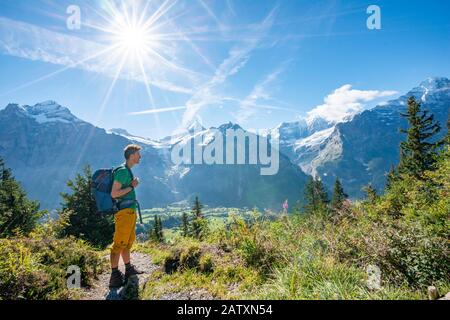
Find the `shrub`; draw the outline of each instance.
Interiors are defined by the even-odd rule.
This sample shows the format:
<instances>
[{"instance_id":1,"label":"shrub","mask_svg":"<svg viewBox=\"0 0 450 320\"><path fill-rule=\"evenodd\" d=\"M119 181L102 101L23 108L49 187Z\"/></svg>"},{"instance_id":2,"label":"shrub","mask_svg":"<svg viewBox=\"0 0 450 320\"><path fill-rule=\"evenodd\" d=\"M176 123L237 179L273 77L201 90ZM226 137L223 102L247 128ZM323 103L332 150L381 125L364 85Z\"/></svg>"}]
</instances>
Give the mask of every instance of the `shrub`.
<instances>
[{"instance_id":1,"label":"shrub","mask_svg":"<svg viewBox=\"0 0 450 320\"><path fill-rule=\"evenodd\" d=\"M198 244L194 243L192 243L181 250L180 255L180 267L182 270L191 269L198 269L199 267L200 257L202 253Z\"/></svg>"},{"instance_id":2,"label":"shrub","mask_svg":"<svg viewBox=\"0 0 450 320\"><path fill-rule=\"evenodd\" d=\"M52 285L48 276L43 270L42 265L39 264L37 257L32 254L31 250L19 241L12 241L5 239L0 239L0 246L2 254L0 256L0 299L43 299L55 289Z\"/></svg>"},{"instance_id":3,"label":"shrub","mask_svg":"<svg viewBox=\"0 0 450 320\"><path fill-rule=\"evenodd\" d=\"M35 233L26 238L8 239L0 239L0 246L2 254L0 258L0 299L67 299L74 295L66 288L67 267L74 265L79 266L81 273L81 287L91 286L93 279L103 270L104 262L101 258L99 253L95 251L84 242L75 238L57 239L52 236L45 237L41 234Z\"/></svg>"},{"instance_id":4,"label":"shrub","mask_svg":"<svg viewBox=\"0 0 450 320\"><path fill-rule=\"evenodd\" d=\"M212 272L214 268L212 256L209 254L205 254L200 257L199 266L199 270L204 273L210 273Z\"/></svg>"},{"instance_id":5,"label":"shrub","mask_svg":"<svg viewBox=\"0 0 450 320\"><path fill-rule=\"evenodd\" d=\"M254 216L252 221L247 222L237 217L233 217L233 221L226 235L228 241L231 247L237 248L248 266L257 268L263 276L269 275L274 265L281 260L281 253L277 245L277 242L272 238L272 234L267 229L270 224L263 220L259 219ZM222 246L224 246L223 241L222 242Z\"/></svg>"},{"instance_id":6,"label":"shrub","mask_svg":"<svg viewBox=\"0 0 450 320\"><path fill-rule=\"evenodd\" d=\"M183 271L189 269L198 269L199 265L199 261L201 253L198 243L188 240L177 246L171 248L170 252L164 259L164 266L166 273L172 273L178 271Z\"/></svg>"},{"instance_id":7,"label":"shrub","mask_svg":"<svg viewBox=\"0 0 450 320\"><path fill-rule=\"evenodd\" d=\"M390 243L384 264L387 264L395 270L394 275L397 273L401 275L411 287L424 287L446 279L450 276L450 264L448 243L446 239L434 235L420 225L421 224L406 223L399 225L398 230L390 235L389 239Z\"/></svg>"},{"instance_id":8,"label":"shrub","mask_svg":"<svg viewBox=\"0 0 450 320\"><path fill-rule=\"evenodd\" d=\"M191 240L184 240L182 243L171 249L169 254L164 259L164 266L165 272L170 274L178 271L183 272L189 270L199 271L203 273L209 273L213 271L213 260L211 255L206 247L201 247L199 242Z\"/></svg>"},{"instance_id":9,"label":"shrub","mask_svg":"<svg viewBox=\"0 0 450 320\"><path fill-rule=\"evenodd\" d=\"M435 234L422 224L404 219L400 220L387 217L379 217L375 219L367 217L360 217L352 224L339 226L340 236L335 245L335 254L343 261L347 261L363 268L370 264L375 264L381 269L383 281L396 285L407 285L414 288L423 287L448 278L450 271L448 244L445 238Z\"/></svg>"}]
</instances>

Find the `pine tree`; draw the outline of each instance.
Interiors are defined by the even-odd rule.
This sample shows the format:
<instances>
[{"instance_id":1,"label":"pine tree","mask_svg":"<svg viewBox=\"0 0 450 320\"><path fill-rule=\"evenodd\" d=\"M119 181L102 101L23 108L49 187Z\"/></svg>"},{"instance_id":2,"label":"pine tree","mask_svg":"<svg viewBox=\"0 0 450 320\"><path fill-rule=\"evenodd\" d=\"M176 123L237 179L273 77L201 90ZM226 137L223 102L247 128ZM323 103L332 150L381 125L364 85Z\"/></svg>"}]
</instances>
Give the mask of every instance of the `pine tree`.
<instances>
[{"instance_id":1,"label":"pine tree","mask_svg":"<svg viewBox=\"0 0 450 320\"><path fill-rule=\"evenodd\" d=\"M189 234L189 224L188 217L186 212L183 212L182 219L182 235L183 237L187 237Z\"/></svg>"},{"instance_id":2,"label":"pine tree","mask_svg":"<svg viewBox=\"0 0 450 320\"><path fill-rule=\"evenodd\" d=\"M449 113L446 125L447 129L447 133L442 140L440 144L444 146L445 149L445 146L449 146L450 144L450 113Z\"/></svg>"},{"instance_id":3,"label":"pine tree","mask_svg":"<svg viewBox=\"0 0 450 320\"><path fill-rule=\"evenodd\" d=\"M158 242L163 242L164 238L162 227L161 217L159 217L156 215L154 215L154 219L153 228L151 232L150 237L153 241Z\"/></svg>"},{"instance_id":4,"label":"pine tree","mask_svg":"<svg viewBox=\"0 0 450 320\"><path fill-rule=\"evenodd\" d=\"M5 181L12 179L12 174L10 169L6 167L6 166L3 159L0 156L0 180Z\"/></svg>"},{"instance_id":5,"label":"pine tree","mask_svg":"<svg viewBox=\"0 0 450 320\"><path fill-rule=\"evenodd\" d=\"M317 193L319 196L320 203L326 206L330 201L329 202L328 194L322 181L318 178L316 180L316 187Z\"/></svg>"},{"instance_id":6,"label":"pine tree","mask_svg":"<svg viewBox=\"0 0 450 320\"><path fill-rule=\"evenodd\" d=\"M368 201L372 204L374 204L378 198L377 192L375 188L370 184L363 188L363 190L366 194L366 197Z\"/></svg>"},{"instance_id":7,"label":"pine tree","mask_svg":"<svg viewBox=\"0 0 450 320\"><path fill-rule=\"evenodd\" d=\"M345 193L341 183L339 179L337 178L334 185L332 202L331 203L333 210L337 210L341 208L343 203L348 197L349 196Z\"/></svg>"},{"instance_id":8,"label":"pine tree","mask_svg":"<svg viewBox=\"0 0 450 320\"><path fill-rule=\"evenodd\" d=\"M427 110L421 110L421 104L413 97L408 98L408 108L406 113L401 115L408 120L409 126L407 130L402 129L401 132L407 134L406 141L401 142L401 152L399 168L398 167L399 173L411 175L417 178L421 179L424 171L431 169L436 159L436 150L439 144L438 142L428 142L435 134L439 132L440 128L439 124L435 122L432 114L429 115Z\"/></svg>"},{"instance_id":9,"label":"pine tree","mask_svg":"<svg viewBox=\"0 0 450 320\"><path fill-rule=\"evenodd\" d=\"M194 206L192 210L193 213L196 218L203 218L203 215L201 211L203 207L203 206L200 202L198 196L196 196L195 199Z\"/></svg>"},{"instance_id":10,"label":"pine tree","mask_svg":"<svg viewBox=\"0 0 450 320\"><path fill-rule=\"evenodd\" d=\"M150 239L156 242L157 242L158 232L158 220L156 215L154 215L154 220L153 227L150 234Z\"/></svg>"},{"instance_id":11,"label":"pine tree","mask_svg":"<svg viewBox=\"0 0 450 320\"><path fill-rule=\"evenodd\" d=\"M157 215L154 215L154 218L153 227L150 234L150 239L151 239L156 242L158 242L158 220Z\"/></svg>"},{"instance_id":12,"label":"pine tree","mask_svg":"<svg viewBox=\"0 0 450 320\"><path fill-rule=\"evenodd\" d=\"M192 209L193 219L191 223L191 229L192 227L190 234L197 239L201 240L204 236L206 232L207 228L207 224L205 219L204 218L201 210L203 207L200 202L197 196L196 196L193 208Z\"/></svg>"},{"instance_id":13,"label":"pine tree","mask_svg":"<svg viewBox=\"0 0 450 320\"><path fill-rule=\"evenodd\" d=\"M114 223L113 216L98 214L95 201L91 193L92 175L90 167L86 166L83 171L83 175L77 174L74 180L69 180L66 185L71 189L72 193L61 193L63 200L62 208L60 214L60 219L67 219L67 223L61 231L62 236L71 235L85 240L92 245L100 248L104 248L110 244L112 240L114 231Z\"/></svg>"},{"instance_id":14,"label":"pine tree","mask_svg":"<svg viewBox=\"0 0 450 320\"><path fill-rule=\"evenodd\" d=\"M161 217L158 217L158 240L159 242L163 242L164 240L163 228L162 224Z\"/></svg>"},{"instance_id":15,"label":"pine tree","mask_svg":"<svg viewBox=\"0 0 450 320\"><path fill-rule=\"evenodd\" d=\"M317 178L310 177L305 187L305 192L304 196L306 204L304 208L305 213L309 214L322 211L326 211L328 202L329 202L327 193L321 180Z\"/></svg>"},{"instance_id":16,"label":"pine tree","mask_svg":"<svg viewBox=\"0 0 450 320\"><path fill-rule=\"evenodd\" d=\"M305 203L303 208L306 214L309 214L314 212L316 208L316 202L317 204L316 195L314 191L314 177L310 176L305 186L304 193L304 199Z\"/></svg>"},{"instance_id":17,"label":"pine tree","mask_svg":"<svg viewBox=\"0 0 450 320\"><path fill-rule=\"evenodd\" d=\"M386 188L388 191L396 180L397 178L397 173L395 169L395 166L392 164L386 178Z\"/></svg>"},{"instance_id":18,"label":"pine tree","mask_svg":"<svg viewBox=\"0 0 450 320\"><path fill-rule=\"evenodd\" d=\"M0 237L6 237L13 236L18 232L22 234L27 234L34 229L40 219L46 212L45 210L41 211L39 209L39 203L36 201L30 201L22 187L14 178L10 169L6 167L4 160L0 157L0 172L1 176L0 183Z\"/></svg>"},{"instance_id":19,"label":"pine tree","mask_svg":"<svg viewBox=\"0 0 450 320\"><path fill-rule=\"evenodd\" d=\"M446 144L449 145L450 145L450 112L449 112L447 121L446 123L447 133L444 139Z\"/></svg>"}]
</instances>

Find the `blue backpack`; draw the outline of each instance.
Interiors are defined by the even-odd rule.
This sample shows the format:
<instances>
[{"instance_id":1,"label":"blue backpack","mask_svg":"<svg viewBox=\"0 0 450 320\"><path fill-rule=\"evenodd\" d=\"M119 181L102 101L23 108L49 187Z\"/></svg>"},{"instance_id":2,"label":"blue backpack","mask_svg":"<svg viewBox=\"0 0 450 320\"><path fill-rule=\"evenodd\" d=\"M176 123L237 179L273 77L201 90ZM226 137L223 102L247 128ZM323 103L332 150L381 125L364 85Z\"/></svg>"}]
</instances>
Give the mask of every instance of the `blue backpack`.
<instances>
[{"instance_id":1,"label":"blue backpack","mask_svg":"<svg viewBox=\"0 0 450 320\"><path fill-rule=\"evenodd\" d=\"M91 193L96 202L97 210L100 214L113 214L117 213L121 209L125 208L135 203L137 206L141 225L143 223L142 218L139 202L137 201L125 200L119 202L111 197L111 192L114 179L114 172L123 166L116 167L118 168L101 169L97 170L93 175L92 180ZM130 169L126 167L129 171L132 181L133 179L133 175Z\"/></svg>"},{"instance_id":2,"label":"blue backpack","mask_svg":"<svg viewBox=\"0 0 450 320\"><path fill-rule=\"evenodd\" d=\"M112 214L117 213L118 209L116 201L111 197L111 193L113 182L113 177L114 173L117 169L111 168L109 169L100 169L96 171L93 175L92 179L91 194L95 200L98 212L102 214Z\"/></svg>"}]
</instances>

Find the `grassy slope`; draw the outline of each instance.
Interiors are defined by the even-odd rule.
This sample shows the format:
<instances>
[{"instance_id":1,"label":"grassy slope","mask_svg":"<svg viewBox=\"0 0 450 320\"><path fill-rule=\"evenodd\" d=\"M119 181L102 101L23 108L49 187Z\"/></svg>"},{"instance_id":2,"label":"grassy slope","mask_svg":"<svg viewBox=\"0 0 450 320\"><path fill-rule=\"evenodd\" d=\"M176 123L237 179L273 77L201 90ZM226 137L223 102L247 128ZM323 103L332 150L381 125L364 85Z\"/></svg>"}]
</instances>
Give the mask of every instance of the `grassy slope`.
<instances>
[{"instance_id":1,"label":"grassy slope","mask_svg":"<svg viewBox=\"0 0 450 320\"><path fill-rule=\"evenodd\" d=\"M143 299L154 299L169 293L201 289L206 290L217 298L228 299L248 298L253 299L427 299L426 287L413 288L404 283L395 283L382 274L382 287L378 290L370 290L367 285L366 261L358 264L359 257L343 258L345 250L341 246L346 244L344 234L349 234L348 230L358 230L363 233L368 226L361 223L360 219L344 219L337 223L326 217L304 217L297 215L271 221L255 217L251 223L246 223L236 216L229 232L220 227L210 234L203 242L181 237L173 232L168 244L157 244L149 242L139 245L138 250L151 254L154 262L162 266L161 271L155 273L142 294ZM167 259L177 257L194 257L190 266L182 261L179 270L171 274L164 272L164 264ZM444 293L450 290L450 283L445 281L438 284L438 289ZM211 260L212 268L206 273L202 264L206 260ZM354 233L350 237L360 237L360 234Z\"/></svg>"},{"instance_id":2,"label":"grassy slope","mask_svg":"<svg viewBox=\"0 0 450 320\"><path fill-rule=\"evenodd\" d=\"M420 179L407 175L398 176L384 194L369 201L354 203L346 203L338 210L316 212L307 216L296 213L290 216L281 216L277 219L268 219L256 213L250 218L231 214L227 224L215 224L214 230L201 242L183 238L172 232L168 243L163 245L150 243L142 244L138 249L151 253L156 263L163 265L176 261L180 267L172 273L162 271L154 275L155 279L144 291L142 297L149 299L160 296L167 292L202 288L219 298L286 299L426 299L428 285L436 286L441 295L450 291L450 256L449 252L450 224L450 147L445 147L439 157L434 170L424 172ZM379 286L370 285L367 269L377 267L381 271Z\"/></svg>"}]
</instances>

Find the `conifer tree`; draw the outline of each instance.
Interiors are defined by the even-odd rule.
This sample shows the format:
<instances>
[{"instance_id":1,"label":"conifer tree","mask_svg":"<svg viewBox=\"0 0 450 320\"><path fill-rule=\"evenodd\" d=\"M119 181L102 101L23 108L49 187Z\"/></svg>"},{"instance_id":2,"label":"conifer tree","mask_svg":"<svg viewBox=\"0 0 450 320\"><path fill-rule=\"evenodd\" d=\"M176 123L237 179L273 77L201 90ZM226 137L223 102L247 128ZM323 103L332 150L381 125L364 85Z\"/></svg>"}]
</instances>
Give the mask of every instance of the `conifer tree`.
<instances>
[{"instance_id":1,"label":"conifer tree","mask_svg":"<svg viewBox=\"0 0 450 320\"><path fill-rule=\"evenodd\" d=\"M445 146L449 146L450 144L450 113L449 113L446 125L447 129L447 133L444 137L441 143L444 147L445 149Z\"/></svg>"},{"instance_id":2,"label":"conifer tree","mask_svg":"<svg viewBox=\"0 0 450 320\"><path fill-rule=\"evenodd\" d=\"M394 165L392 164L386 178L386 189L388 190L390 189L392 185L395 181L397 177L397 173Z\"/></svg>"},{"instance_id":3,"label":"conifer tree","mask_svg":"<svg viewBox=\"0 0 450 320\"><path fill-rule=\"evenodd\" d=\"M158 217L158 240L159 242L163 242L164 238L163 229L161 218L162 217Z\"/></svg>"},{"instance_id":4,"label":"conifer tree","mask_svg":"<svg viewBox=\"0 0 450 320\"><path fill-rule=\"evenodd\" d=\"M151 232L150 238L154 241L157 242L163 242L164 237L163 235L161 218L156 215L154 215L154 219L153 228Z\"/></svg>"},{"instance_id":5,"label":"conifer tree","mask_svg":"<svg viewBox=\"0 0 450 320\"><path fill-rule=\"evenodd\" d=\"M363 190L366 194L366 197L368 201L372 204L374 204L378 198L377 192L375 188L370 184L363 188Z\"/></svg>"},{"instance_id":6,"label":"conifer tree","mask_svg":"<svg viewBox=\"0 0 450 320\"><path fill-rule=\"evenodd\" d=\"M0 157L0 237L6 237L13 236L18 232L23 234L27 234L34 229L40 219L46 212L45 210L41 211L39 209L39 202L28 200L26 193L18 182L14 178L10 169L6 167L4 160Z\"/></svg>"},{"instance_id":7,"label":"conifer tree","mask_svg":"<svg viewBox=\"0 0 450 320\"><path fill-rule=\"evenodd\" d=\"M304 207L305 213L309 214L322 211L326 211L328 202L329 202L327 193L321 180L317 178L310 177L305 187L305 191L304 198L306 203Z\"/></svg>"},{"instance_id":8,"label":"conifer tree","mask_svg":"<svg viewBox=\"0 0 450 320\"><path fill-rule=\"evenodd\" d=\"M401 115L408 120L409 128L406 130L402 129L401 132L407 134L406 141L401 142L401 151L399 169L398 167L399 173L411 175L417 178L421 179L424 171L431 169L436 159L436 150L440 142L430 142L430 140L435 134L439 132L440 128L439 124L435 122L432 114L428 114L428 110L421 110L421 106L420 102L416 101L414 97L410 97L408 100L408 108L406 113Z\"/></svg>"},{"instance_id":9,"label":"conifer tree","mask_svg":"<svg viewBox=\"0 0 450 320\"><path fill-rule=\"evenodd\" d=\"M343 203L348 197L349 196L345 193L341 183L339 179L337 178L334 185L332 202L331 203L333 210L337 210L341 208Z\"/></svg>"},{"instance_id":10,"label":"conifer tree","mask_svg":"<svg viewBox=\"0 0 450 320\"><path fill-rule=\"evenodd\" d=\"M3 158L0 157L0 180L4 181L12 179L12 174L10 168L7 168L4 162Z\"/></svg>"},{"instance_id":11,"label":"conifer tree","mask_svg":"<svg viewBox=\"0 0 450 320\"><path fill-rule=\"evenodd\" d=\"M206 232L207 226L206 220L205 220L201 211L203 207L199 200L197 196L196 196L193 208L192 209L193 219L191 223L191 229L192 227L190 234L197 239L201 240L204 236Z\"/></svg>"},{"instance_id":12,"label":"conifer tree","mask_svg":"<svg viewBox=\"0 0 450 320\"><path fill-rule=\"evenodd\" d=\"M189 234L189 224L188 217L186 212L183 212L182 219L182 235L183 237L187 237Z\"/></svg>"},{"instance_id":13,"label":"conifer tree","mask_svg":"<svg viewBox=\"0 0 450 320\"><path fill-rule=\"evenodd\" d=\"M90 167L86 166L83 171L83 174L77 174L74 180L69 180L66 185L71 189L71 193L61 193L63 200L62 208L60 212L60 218L67 219L67 223L61 231L62 236L71 235L85 240L94 246L104 248L110 244L113 237L114 229L114 225L113 216L109 215L103 215L97 212L95 200L91 193L92 175Z\"/></svg>"},{"instance_id":14,"label":"conifer tree","mask_svg":"<svg viewBox=\"0 0 450 320\"><path fill-rule=\"evenodd\" d=\"M314 183L314 179L311 175L308 180L305 186L304 194L304 198L305 202L304 209L305 213L309 214L314 212L316 210L316 206L317 202L316 195L314 188L315 184Z\"/></svg>"},{"instance_id":15,"label":"conifer tree","mask_svg":"<svg viewBox=\"0 0 450 320\"><path fill-rule=\"evenodd\" d=\"M153 227L151 232L150 237L153 241L157 241L158 233L158 220L157 215L154 215L154 220Z\"/></svg>"}]
</instances>

